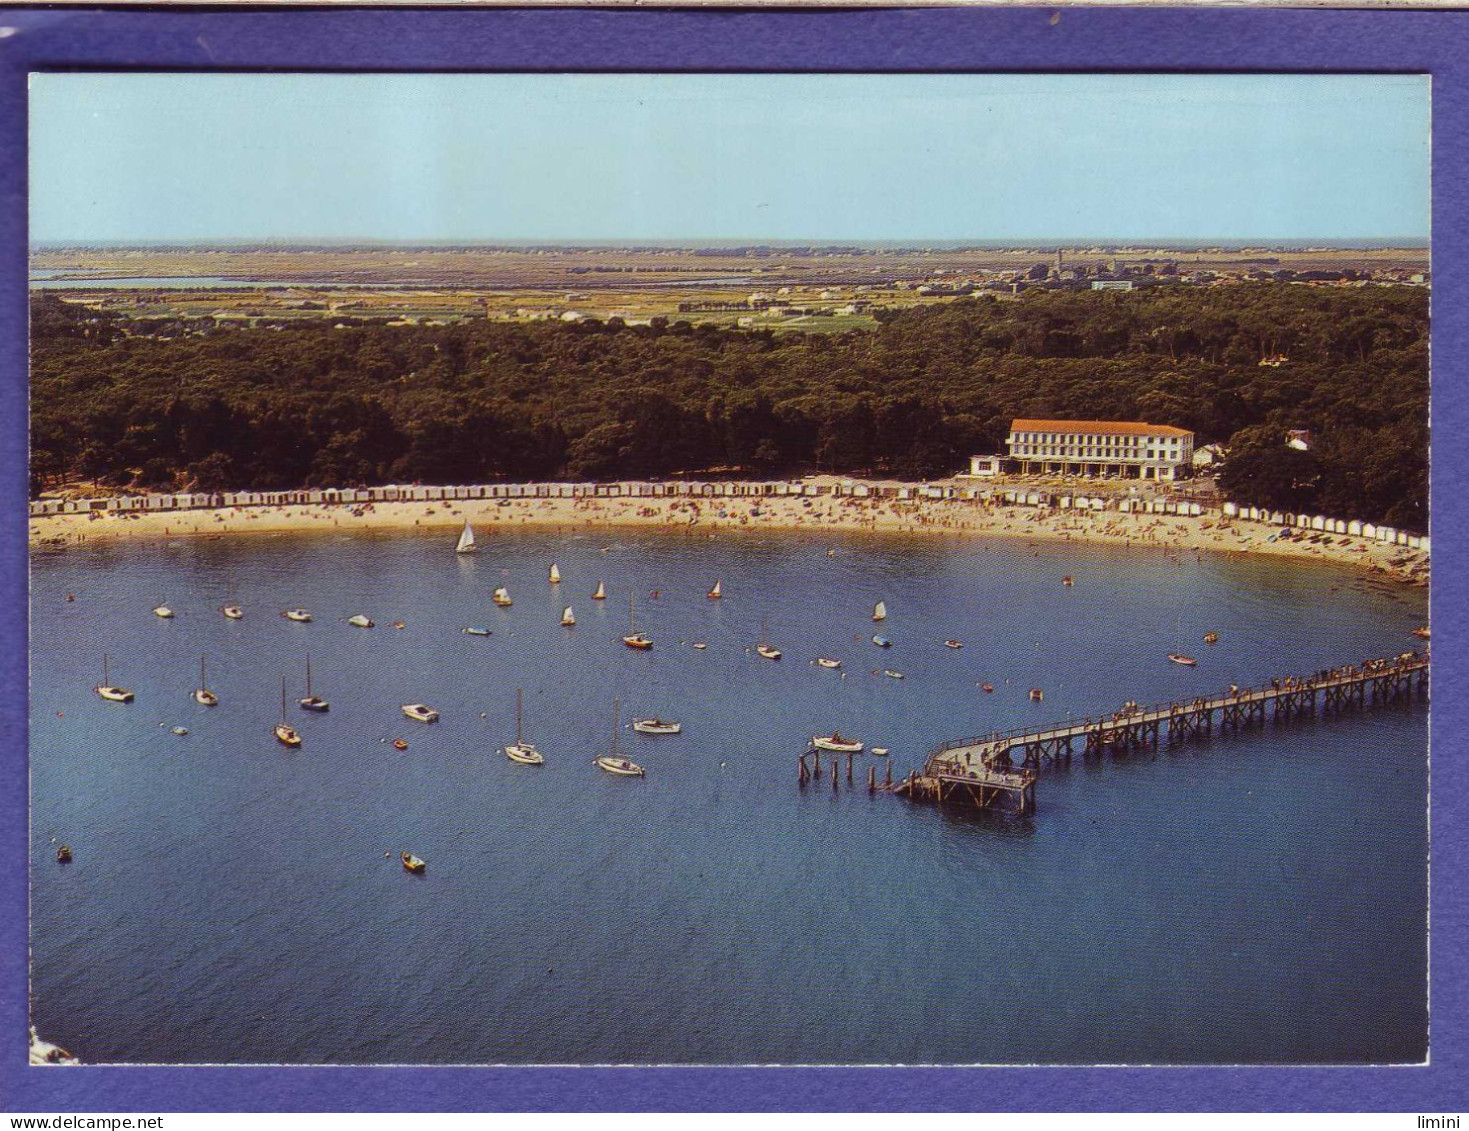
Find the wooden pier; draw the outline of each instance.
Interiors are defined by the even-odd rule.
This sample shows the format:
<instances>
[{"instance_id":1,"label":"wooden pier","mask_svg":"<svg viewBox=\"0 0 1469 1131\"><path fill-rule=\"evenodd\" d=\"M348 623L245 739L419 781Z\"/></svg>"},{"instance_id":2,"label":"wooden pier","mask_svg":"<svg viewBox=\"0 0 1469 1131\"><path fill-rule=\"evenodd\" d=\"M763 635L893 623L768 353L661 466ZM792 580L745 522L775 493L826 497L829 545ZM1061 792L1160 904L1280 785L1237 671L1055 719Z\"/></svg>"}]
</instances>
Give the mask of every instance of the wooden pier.
<instances>
[{"instance_id":1,"label":"wooden pier","mask_svg":"<svg viewBox=\"0 0 1469 1131\"><path fill-rule=\"evenodd\" d=\"M1232 687L1224 695L1143 707L1131 702L1110 716L1069 721L1042 729L1019 729L951 741L931 751L924 768L892 786L889 769L888 790L917 801L958 804L983 809L1002 805L1026 816L1035 810L1035 785L1039 768L1047 763L1068 763L1079 746L1084 755L1157 747L1232 732L1273 721L1283 721L1404 702L1428 693L1429 654L1406 652L1396 657L1318 672L1309 677L1293 676L1273 679L1257 688ZM869 774L870 788L878 788Z\"/></svg>"}]
</instances>

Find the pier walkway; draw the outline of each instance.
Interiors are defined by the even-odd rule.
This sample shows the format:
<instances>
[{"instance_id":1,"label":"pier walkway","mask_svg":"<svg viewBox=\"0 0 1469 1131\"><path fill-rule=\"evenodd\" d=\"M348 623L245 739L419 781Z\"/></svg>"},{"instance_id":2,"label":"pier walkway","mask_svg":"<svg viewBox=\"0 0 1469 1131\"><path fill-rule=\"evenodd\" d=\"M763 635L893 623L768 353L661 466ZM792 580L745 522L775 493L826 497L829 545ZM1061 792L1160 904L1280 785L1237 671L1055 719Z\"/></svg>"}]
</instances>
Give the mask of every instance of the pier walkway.
<instances>
[{"instance_id":1,"label":"pier walkway","mask_svg":"<svg viewBox=\"0 0 1469 1131\"><path fill-rule=\"evenodd\" d=\"M923 770L888 788L911 799L986 808L1005 802L1024 814L1034 811L1037 770L1043 763L1069 762L1078 743L1087 754L1157 746L1163 741L1174 743L1259 724L1299 718L1318 712L1336 712L1407 701L1428 691L1429 654L1407 651L1395 657L1317 672L1313 675L1276 678L1256 688L1231 687L1225 695L1141 707L1131 702L1109 716L1071 721L1040 729L1023 728L946 742L931 752Z\"/></svg>"}]
</instances>

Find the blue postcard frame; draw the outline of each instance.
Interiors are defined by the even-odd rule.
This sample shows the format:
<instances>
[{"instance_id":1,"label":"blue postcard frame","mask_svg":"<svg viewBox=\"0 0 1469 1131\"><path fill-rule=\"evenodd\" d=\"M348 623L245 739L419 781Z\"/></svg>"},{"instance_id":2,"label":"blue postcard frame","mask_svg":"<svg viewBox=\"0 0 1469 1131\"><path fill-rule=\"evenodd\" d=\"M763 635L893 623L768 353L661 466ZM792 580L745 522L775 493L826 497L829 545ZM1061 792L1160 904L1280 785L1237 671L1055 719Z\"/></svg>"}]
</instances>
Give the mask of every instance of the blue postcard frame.
<instances>
[{"instance_id":1,"label":"blue postcard frame","mask_svg":"<svg viewBox=\"0 0 1469 1131\"><path fill-rule=\"evenodd\" d=\"M1432 818L1431 1065L1408 1068L957 1069L197 1068L31 1068L26 1063L27 992L26 729L22 711L0 712L0 1099L7 1110L24 1112L709 1110L1226 1111L1458 1111L1469 1095L1466 1055L1466 768L1456 741L1469 669L1463 660L1464 453L1469 317L1469 12L1174 9L715 10L129 9L0 8L0 423L0 469L4 486L0 551L0 702L26 702L26 135L26 76L29 71L89 69L407 71L1039 71L1386 72L1431 74L1433 109L1433 414L1434 636L1439 658L1432 715Z\"/></svg>"}]
</instances>

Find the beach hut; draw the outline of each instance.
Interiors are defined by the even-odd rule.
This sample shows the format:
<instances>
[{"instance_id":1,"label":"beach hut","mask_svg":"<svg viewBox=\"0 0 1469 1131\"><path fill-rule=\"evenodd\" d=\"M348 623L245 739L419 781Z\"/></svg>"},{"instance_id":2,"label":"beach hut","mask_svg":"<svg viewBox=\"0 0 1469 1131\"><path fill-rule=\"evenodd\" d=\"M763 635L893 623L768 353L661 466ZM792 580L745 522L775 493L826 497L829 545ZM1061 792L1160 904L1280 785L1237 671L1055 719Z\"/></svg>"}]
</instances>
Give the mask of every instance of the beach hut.
<instances>
[{"instance_id":1,"label":"beach hut","mask_svg":"<svg viewBox=\"0 0 1469 1131\"><path fill-rule=\"evenodd\" d=\"M1396 537L1397 531L1389 527L1378 526L1376 538L1379 542L1388 543L1394 542Z\"/></svg>"},{"instance_id":2,"label":"beach hut","mask_svg":"<svg viewBox=\"0 0 1469 1131\"><path fill-rule=\"evenodd\" d=\"M1425 535L1420 537L1419 542L1419 548L1426 553L1431 552L1430 537L1431 536Z\"/></svg>"},{"instance_id":3,"label":"beach hut","mask_svg":"<svg viewBox=\"0 0 1469 1131\"><path fill-rule=\"evenodd\" d=\"M1358 520L1352 520L1346 523L1346 534L1353 536L1361 536L1363 532L1363 524Z\"/></svg>"},{"instance_id":4,"label":"beach hut","mask_svg":"<svg viewBox=\"0 0 1469 1131\"><path fill-rule=\"evenodd\" d=\"M1377 536L1377 525L1370 523L1363 523L1361 527L1361 536L1366 539L1375 540Z\"/></svg>"},{"instance_id":5,"label":"beach hut","mask_svg":"<svg viewBox=\"0 0 1469 1131\"><path fill-rule=\"evenodd\" d=\"M1234 502L1225 502L1222 509L1223 513L1227 517L1236 517L1239 513L1239 508Z\"/></svg>"},{"instance_id":6,"label":"beach hut","mask_svg":"<svg viewBox=\"0 0 1469 1131\"><path fill-rule=\"evenodd\" d=\"M1311 530L1322 532L1326 530L1327 519L1322 516L1314 516L1310 521Z\"/></svg>"}]
</instances>

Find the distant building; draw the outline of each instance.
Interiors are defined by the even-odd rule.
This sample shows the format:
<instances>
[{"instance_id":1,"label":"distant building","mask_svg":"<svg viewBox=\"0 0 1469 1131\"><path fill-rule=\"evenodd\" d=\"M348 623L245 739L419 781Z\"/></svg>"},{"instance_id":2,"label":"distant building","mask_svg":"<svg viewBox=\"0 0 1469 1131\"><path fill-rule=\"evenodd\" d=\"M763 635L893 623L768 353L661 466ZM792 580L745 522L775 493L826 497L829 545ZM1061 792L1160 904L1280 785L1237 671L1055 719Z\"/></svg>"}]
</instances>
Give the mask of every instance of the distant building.
<instances>
[{"instance_id":1,"label":"distant building","mask_svg":"<svg viewBox=\"0 0 1469 1131\"><path fill-rule=\"evenodd\" d=\"M1220 462L1224 459L1226 453L1224 447L1219 444L1209 444L1196 449L1192 458L1193 466L1197 468L1210 466Z\"/></svg>"},{"instance_id":2,"label":"distant building","mask_svg":"<svg viewBox=\"0 0 1469 1131\"><path fill-rule=\"evenodd\" d=\"M1134 291L1134 283L1129 280L1094 280L1091 284L1092 291Z\"/></svg>"},{"instance_id":3,"label":"distant building","mask_svg":"<svg viewBox=\"0 0 1469 1131\"><path fill-rule=\"evenodd\" d=\"M1015 419L1007 439L1008 463L1017 466L1022 474L1059 474L1168 481L1187 477L1193 464L1194 433L1172 426L1133 422Z\"/></svg>"}]
</instances>

